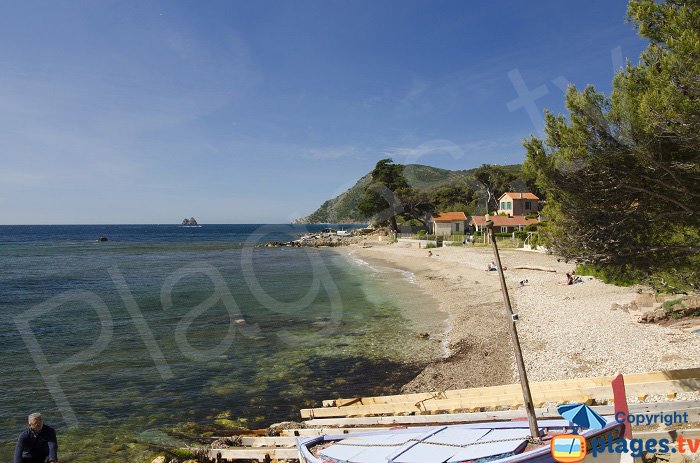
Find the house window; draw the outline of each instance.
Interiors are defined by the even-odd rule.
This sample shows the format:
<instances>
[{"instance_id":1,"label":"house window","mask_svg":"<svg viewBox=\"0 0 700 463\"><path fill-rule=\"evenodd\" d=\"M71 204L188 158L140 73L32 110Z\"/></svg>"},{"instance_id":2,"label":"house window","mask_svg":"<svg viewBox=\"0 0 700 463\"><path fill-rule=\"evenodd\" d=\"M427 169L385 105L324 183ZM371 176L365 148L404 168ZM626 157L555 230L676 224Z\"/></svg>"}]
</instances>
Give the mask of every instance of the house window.
<instances>
[{"instance_id":1,"label":"house window","mask_svg":"<svg viewBox=\"0 0 700 463\"><path fill-rule=\"evenodd\" d=\"M455 223L455 231L458 232L460 231L460 225L459 223Z\"/></svg>"},{"instance_id":2,"label":"house window","mask_svg":"<svg viewBox=\"0 0 700 463\"><path fill-rule=\"evenodd\" d=\"M525 204L525 210L531 210L531 203L530 201L526 201Z\"/></svg>"},{"instance_id":3,"label":"house window","mask_svg":"<svg viewBox=\"0 0 700 463\"><path fill-rule=\"evenodd\" d=\"M506 226L502 226L501 228L501 232L503 233L507 233L508 231L508 227Z\"/></svg>"}]
</instances>

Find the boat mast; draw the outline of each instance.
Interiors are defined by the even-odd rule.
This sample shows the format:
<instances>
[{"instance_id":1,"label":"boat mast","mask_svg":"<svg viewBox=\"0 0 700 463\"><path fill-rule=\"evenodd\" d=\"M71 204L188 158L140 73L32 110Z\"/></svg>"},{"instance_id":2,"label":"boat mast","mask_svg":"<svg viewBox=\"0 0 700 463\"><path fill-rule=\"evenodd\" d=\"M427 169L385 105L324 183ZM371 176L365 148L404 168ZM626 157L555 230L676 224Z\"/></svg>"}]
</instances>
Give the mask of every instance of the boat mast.
<instances>
[{"instance_id":1,"label":"boat mast","mask_svg":"<svg viewBox=\"0 0 700 463\"><path fill-rule=\"evenodd\" d=\"M522 389L525 409L527 414L530 432L533 440L539 440L539 434L534 407L524 362L515 323L517 320L517 316L513 314L498 250L493 228L494 224L492 220L487 220L485 224L490 240L491 240L503 295L506 312L508 319L508 324L516 359L520 382Z\"/></svg>"}]
</instances>

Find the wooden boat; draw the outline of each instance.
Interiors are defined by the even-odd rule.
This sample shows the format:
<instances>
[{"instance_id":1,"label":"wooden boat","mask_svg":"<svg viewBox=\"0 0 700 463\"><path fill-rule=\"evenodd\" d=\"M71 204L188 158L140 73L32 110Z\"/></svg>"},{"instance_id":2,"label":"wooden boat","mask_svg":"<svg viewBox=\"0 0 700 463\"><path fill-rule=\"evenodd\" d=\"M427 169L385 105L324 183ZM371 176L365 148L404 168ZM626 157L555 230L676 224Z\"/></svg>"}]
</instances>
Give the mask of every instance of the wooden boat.
<instances>
[{"instance_id":1,"label":"wooden boat","mask_svg":"<svg viewBox=\"0 0 700 463\"><path fill-rule=\"evenodd\" d=\"M535 463L556 462L552 450L552 440L555 436L567 434L572 430L570 421L565 420L539 420L541 443L532 443L529 438L528 422L519 421L394 429L380 432L320 436L296 439L300 462L305 463L458 463L462 462L481 463L491 462L504 463ZM590 430L580 434L590 451L592 438L610 439L614 442L623 437L625 425L610 418L604 429ZM610 463L620 461L620 454L601 452L594 456L589 452L583 462Z\"/></svg>"}]
</instances>

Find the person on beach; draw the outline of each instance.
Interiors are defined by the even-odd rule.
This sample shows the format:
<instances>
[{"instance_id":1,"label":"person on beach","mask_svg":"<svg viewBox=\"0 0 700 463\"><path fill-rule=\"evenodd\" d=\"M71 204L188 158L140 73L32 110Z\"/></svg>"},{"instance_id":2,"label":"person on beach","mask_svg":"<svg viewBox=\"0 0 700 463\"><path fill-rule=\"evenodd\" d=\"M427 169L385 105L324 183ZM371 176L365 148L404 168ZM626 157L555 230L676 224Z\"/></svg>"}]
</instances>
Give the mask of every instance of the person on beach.
<instances>
[{"instance_id":1,"label":"person on beach","mask_svg":"<svg viewBox=\"0 0 700 463\"><path fill-rule=\"evenodd\" d=\"M567 272L566 275L566 280L564 281L559 282L558 284L563 285L573 285L574 283L574 278L571 273Z\"/></svg>"},{"instance_id":2,"label":"person on beach","mask_svg":"<svg viewBox=\"0 0 700 463\"><path fill-rule=\"evenodd\" d=\"M497 267L494 261L491 261L487 266L487 271L496 271L497 269Z\"/></svg>"},{"instance_id":3,"label":"person on beach","mask_svg":"<svg viewBox=\"0 0 700 463\"><path fill-rule=\"evenodd\" d=\"M57 453L58 449L57 439L55 430L51 427L43 424L43 416L39 413L31 413L28 418L28 428L23 432L19 436L14 455L14 463L58 463Z\"/></svg>"},{"instance_id":4,"label":"person on beach","mask_svg":"<svg viewBox=\"0 0 700 463\"><path fill-rule=\"evenodd\" d=\"M427 255L428 257L432 257L433 255L432 251L429 250Z\"/></svg>"}]
</instances>

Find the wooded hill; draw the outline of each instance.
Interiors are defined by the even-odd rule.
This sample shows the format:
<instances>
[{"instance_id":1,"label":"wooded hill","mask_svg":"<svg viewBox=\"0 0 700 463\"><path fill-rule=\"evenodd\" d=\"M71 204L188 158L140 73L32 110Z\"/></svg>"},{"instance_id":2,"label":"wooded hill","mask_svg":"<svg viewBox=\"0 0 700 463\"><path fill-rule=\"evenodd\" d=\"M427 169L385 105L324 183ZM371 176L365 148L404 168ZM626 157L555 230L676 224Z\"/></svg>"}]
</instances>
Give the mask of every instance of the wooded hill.
<instances>
[{"instance_id":1,"label":"wooded hill","mask_svg":"<svg viewBox=\"0 0 700 463\"><path fill-rule=\"evenodd\" d=\"M476 169L455 171L417 164L402 165L403 175L412 189L421 192L436 194L442 189L447 190L454 188L465 187L477 192L479 198L476 204L470 206L470 213L485 213L486 205L485 193L482 186L476 179L474 173ZM367 223L369 218L364 216L357 207L363 196L365 190L372 180L370 172L364 176L352 187L335 198L327 200L313 213L294 222L297 223ZM512 184L513 189L524 191L525 185L520 164L501 166L517 178Z\"/></svg>"}]
</instances>

